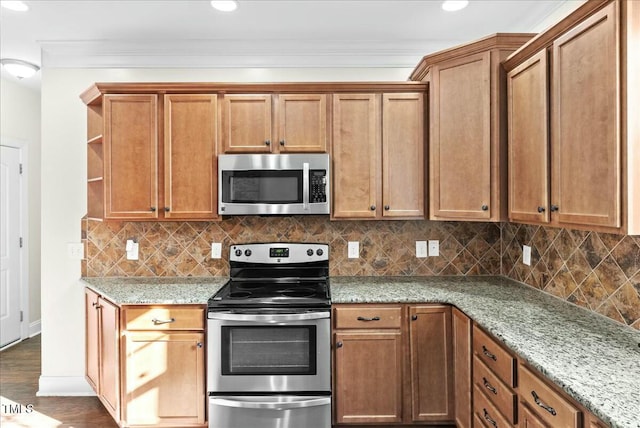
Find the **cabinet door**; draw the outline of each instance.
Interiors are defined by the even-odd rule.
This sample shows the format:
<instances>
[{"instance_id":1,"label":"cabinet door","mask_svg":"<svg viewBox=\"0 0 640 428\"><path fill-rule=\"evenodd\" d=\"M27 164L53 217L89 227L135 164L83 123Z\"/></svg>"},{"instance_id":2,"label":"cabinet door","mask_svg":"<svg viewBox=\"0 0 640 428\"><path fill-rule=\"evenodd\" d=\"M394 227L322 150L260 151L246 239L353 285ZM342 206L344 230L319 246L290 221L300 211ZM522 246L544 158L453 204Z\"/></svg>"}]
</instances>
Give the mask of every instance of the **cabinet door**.
<instances>
[{"instance_id":1,"label":"cabinet door","mask_svg":"<svg viewBox=\"0 0 640 428\"><path fill-rule=\"evenodd\" d=\"M217 128L217 95L165 95L164 100L165 123L164 165L164 182L165 218L213 219L217 217L217 181L216 160Z\"/></svg>"},{"instance_id":2,"label":"cabinet door","mask_svg":"<svg viewBox=\"0 0 640 428\"><path fill-rule=\"evenodd\" d=\"M119 410L120 396L119 344L119 311L118 307L99 297L98 306L100 310L100 331L99 335L100 345L100 398L107 409L112 415L116 421L120 420Z\"/></svg>"},{"instance_id":3,"label":"cabinet door","mask_svg":"<svg viewBox=\"0 0 640 428\"><path fill-rule=\"evenodd\" d=\"M291 152L319 152L323 153L327 151L327 94L281 94L278 98L278 141L280 153Z\"/></svg>"},{"instance_id":4,"label":"cabinet door","mask_svg":"<svg viewBox=\"0 0 640 428\"><path fill-rule=\"evenodd\" d=\"M364 332L339 332L335 334L335 385L334 390L336 423L399 423L402 419L402 343L400 330L392 331Z\"/></svg>"},{"instance_id":5,"label":"cabinet door","mask_svg":"<svg viewBox=\"0 0 640 428\"><path fill-rule=\"evenodd\" d=\"M223 99L222 128L223 149L224 153L270 153L273 147L272 136L272 97L268 94L245 95L238 94L236 95L225 95Z\"/></svg>"},{"instance_id":6,"label":"cabinet door","mask_svg":"<svg viewBox=\"0 0 640 428\"><path fill-rule=\"evenodd\" d=\"M128 425L158 425L185 426L191 424L203 424L205 419L204 337L204 333L146 332L128 332L126 339L126 390L124 394L126 402L124 417Z\"/></svg>"},{"instance_id":7,"label":"cabinet door","mask_svg":"<svg viewBox=\"0 0 640 428\"><path fill-rule=\"evenodd\" d=\"M157 95L105 95L103 108L105 121L104 140L104 163L105 219L153 219L158 217L157 151Z\"/></svg>"},{"instance_id":8,"label":"cabinet door","mask_svg":"<svg viewBox=\"0 0 640 428\"><path fill-rule=\"evenodd\" d=\"M410 308L410 337L411 359L412 389L412 417L414 421L446 422L454 420L453 397L453 381L451 335L451 308L447 306L416 306Z\"/></svg>"},{"instance_id":9,"label":"cabinet door","mask_svg":"<svg viewBox=\"0 0 640 428\"><path fill-rule=\"evenodd\" d=\"M472 358L471 325L472 326L470 318L457 309L452 308L453 352L454 390L454 411L455 421L458 428L472 428L472 416L471 397L472 393L471 382Z\"/></svg>"},{"instance_id":10,"label":"cabinet door","mask_svg":"<svg viewBox=\"0 0 640 428\"><path fill-rule=\"evenodd\" d=\"M383 217L424 218L424 158L423 95L419 93L411 94L384 94L382 100L382 145L383 149L382 156L383 163L382 170L382 189Z\"/></svg>"},{"instance_id":11,"label":"cabinet door","mask_svg":"<svg viewBox=\"0 0 640 428\"><path fill-rule=\"evenodd\" d=\"M88 382L95 392L99 395L99 322L98 295L89 289L85 289L85 344L86 348L85 357L85 376Z\"/></svg>"},{"instance_id":12,"label":"cabinet door","mask_svg":"<svg viewBox=\"0 0 640 428\"><path fill-rule=\"evenodd\" d=\"M526 405L521 402L518 409L519 421L519 428L548 428L546 424Z\"/></svg>"},{"instance_id":13,"label":"cabinet door","mask_svg":"<svg viewBox=\"0 0 640 428\"><path fill-rule=\"evenodd\" d=\"M431 98L430 159L430 215L432 219L456 219L487 220L492 217L491 196L491 114L490 53L486 52L447 62L434 66L430 91Z\"/></svg>"},{"instance_id":14,"label":"cabinet door","mask_svg":"<svg viewBox=\"0 0 640 428\"><path fill-rule=\"evenodd\" d=\"M375 94L334 94L333 99L333 145L332 149L333 165L333 217L337 219L350 218L376 218L381 208L378 204L378 197L380 190L379 172L381 168L381 134L380 111L380 96Z\"/></svg>"},{"instance_id":15,"label":"cabinet door","mask_svg":"<svg viewBox=\"0 0 640 428\"><path fill-rule=\"evenodd\" d=\"M621 174L619 121L620 113L619 97L620 83L619 46L617 16L617 2L613 2L555 40L553 46L553 55L552 166L552 203L558 207L558 220L563 223L620 227Z\"/></svg>"},{"instance_id":16,"label":"cabinet door","mask_svg":"<svg viewBox=\"0 0 640 428\"><path fill-rule=\"evenodd\" d=\"M516 222L521 221L525 222L548 223L550 216L548 187L550 182L549 171L548 132L548 86L547 51L543 50L510 72L507 78L508 100L508 120L509 142L508 148L509 164L509 219Z\"/></svg>"}]
</instances>

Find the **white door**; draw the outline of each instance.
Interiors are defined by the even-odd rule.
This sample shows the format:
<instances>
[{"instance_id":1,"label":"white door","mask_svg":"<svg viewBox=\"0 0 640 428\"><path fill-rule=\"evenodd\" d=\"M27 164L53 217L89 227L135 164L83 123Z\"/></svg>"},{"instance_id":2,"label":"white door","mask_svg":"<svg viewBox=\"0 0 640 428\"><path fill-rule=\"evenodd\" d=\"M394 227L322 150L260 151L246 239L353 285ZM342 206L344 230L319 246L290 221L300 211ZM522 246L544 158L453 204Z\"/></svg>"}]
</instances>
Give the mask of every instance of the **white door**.
<instances>
[{"instance_id":1,"label":"white door","mask_svg":"<svg viewBox=\"0 0 640 428\"><path fill-rule=\"evenodd\" d=\"M0 254L1 258L0 275L0 347L21 339L20 275L20 150L15 148L1 146L0 159Z\"/></svg>"}]
</instances>

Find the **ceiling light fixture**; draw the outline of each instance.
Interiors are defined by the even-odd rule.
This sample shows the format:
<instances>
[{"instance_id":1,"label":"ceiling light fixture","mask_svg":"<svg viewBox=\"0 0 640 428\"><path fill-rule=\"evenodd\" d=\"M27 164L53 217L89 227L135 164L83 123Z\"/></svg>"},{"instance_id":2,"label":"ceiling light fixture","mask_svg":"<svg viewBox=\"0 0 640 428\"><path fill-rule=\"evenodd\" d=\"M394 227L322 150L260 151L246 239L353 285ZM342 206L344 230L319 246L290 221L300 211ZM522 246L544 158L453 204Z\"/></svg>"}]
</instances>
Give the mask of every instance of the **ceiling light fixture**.
<instances>
[{"instance_id":1,"label":"ceiling light fixture","mask_svg":"<svg viewBox=\"0 0 640 428\"><path fill-rule=\"evenodd\" d=\"M16 59L4 58L0 60L0 64L11 74L19 79L28 78L34 75L40 68L40 67L32 63L25 61Z\"/></svg>"},{"instance_id":2,"label":"ceiling light fixture","mask_svg":"<svg viewBox=\"0 0 640 428\"><path fill-rule=\"evenodd\" d=\"M2 0L4 1L0 1L0 6L1 6L7 9L20 12L28 11L29 8L28 8L27 4L22 1L10 1Z\"/></svg>"},{"instance_id":3,"label":"ceiling light fixture","mask_svg":"<svg viewBox=\"0 0 640 428\"><path fill-rule=\"evenodd\" d=\"M463 9L468 6L469 2L468 0L447 0L442 3L442 9L449 12L458 11Z\"/></svg>"},{"instance_id":4,"label":"ceiling light fixture","mask_svg":"<svg viewBox=\"0 0 640 428\"><path fill-rule=\"evenodd\" d=\"M213 0L215 1L211 1L211 6L217 10L225 12L229 12L233 11L237 9L238 5L237 1L233 0L229 0L217 1Z\"/></svg>"}]
</instances>

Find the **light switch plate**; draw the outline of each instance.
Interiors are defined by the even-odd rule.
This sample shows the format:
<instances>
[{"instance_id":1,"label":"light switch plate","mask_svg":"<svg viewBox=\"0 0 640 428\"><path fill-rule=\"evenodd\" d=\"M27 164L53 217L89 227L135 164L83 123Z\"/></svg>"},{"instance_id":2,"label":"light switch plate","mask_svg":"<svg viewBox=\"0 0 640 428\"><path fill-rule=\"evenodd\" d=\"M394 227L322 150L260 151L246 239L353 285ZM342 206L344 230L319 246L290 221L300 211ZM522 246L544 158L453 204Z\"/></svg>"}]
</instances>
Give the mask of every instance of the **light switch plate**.
<instances>
[{"instance_id":1,"label":"light switch plate","mask_svg":"<svg viewBox=\"0 0 640 428\"><path fill-rule=\"evenodd\" d=\"M211 258L214 259L220 259L222 256L221 251L222 253L222 243L216 242L215 242L211 244Z\"/></svg>"},{"instance_id":2,"label":"light switch plate","mask_svg":"<svg viewBox=\"0 0 640 428\"><path fill-rule=\"evenodd\" d=\"M349 241L348 244L348 258L359 258L359 241Z\"/></svg>"},{"instance_id":3,"label":"light switch plate","mask_svg":"<svg viewBox=\"0 0 640 428\"><path fill-rule=\"evenodd\" d=\"M138 260L139 256L139 244L136 242L132 240L127 240L126 247L126 259L129 260Z\"/></svg>"},{"instance_id":4,"label":"light switch plate","mask_svg":"<svg viewBox=\"0 0 640 428\"><path fill-rule=\"evenodd\" d=\"M428 253L429 257L435 257L439 256L439 240L429 240L428 243Z\"/></svg>"},{"instance_id":5,"label":"light switch plate","mask_svg":"<svg viewBox=\"0 0 640 428\"><path fill-rule=\"evenodd\" d=\"M526 265L531 266L531 247L526 245L523 245L523 263Z\"/></svg>"},{"instance_id":6,"label":"light switch plate","mask_svg":"<svg viewBox=\"0 0 640 428\"><path fill-rule=\"evenodd\" d=\"M416 257L419 258L426 258L428 253L427 252L427 242L425 241L416 241Z\"/></svg>"},{"instance_id":7,"label":"light switch plate","mask_svg":"<svg viewBox=\"0 0 640 428\"><path fill-rule=\"evenodd\" d=\"M82 243L67 243L68 257L71 259L80 260L84 259L84 244Z\"/></svg>"}]
</instances>

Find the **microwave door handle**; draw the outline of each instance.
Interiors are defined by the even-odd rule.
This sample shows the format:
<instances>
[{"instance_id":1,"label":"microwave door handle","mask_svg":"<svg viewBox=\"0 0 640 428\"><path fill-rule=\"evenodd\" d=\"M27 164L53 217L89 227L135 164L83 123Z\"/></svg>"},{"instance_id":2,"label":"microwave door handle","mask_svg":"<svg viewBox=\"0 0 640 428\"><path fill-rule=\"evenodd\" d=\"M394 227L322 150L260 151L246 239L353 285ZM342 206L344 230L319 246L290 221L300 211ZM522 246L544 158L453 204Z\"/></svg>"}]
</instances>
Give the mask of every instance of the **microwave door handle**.
<instances>
[{"instance_id":1,"label":"microwave door handle","mask_svg":"<svg viewBox=\"0 0 640 428\"><path fill-rule=\"evenodd\" d=\"M246 401L239 397L227 397L225 398L211 398L210 400L211 404L228 407L242 408L261 409L284 410L305 408L329 405L331 401L330 397L325 397L291 401L259 401Z\"/></svg>"},{"instance_id":2,"label":"microwave door handle","mask_svg":"<svg viewBox=\"0 0 640 428\"><path fill-rule=\"evenodd\" d=\"M309 192L309 164L310 163L307 162L303 163L303 209L305 210L309 210L309 201L310 197Z\"/></svg>"}]
</instances>

